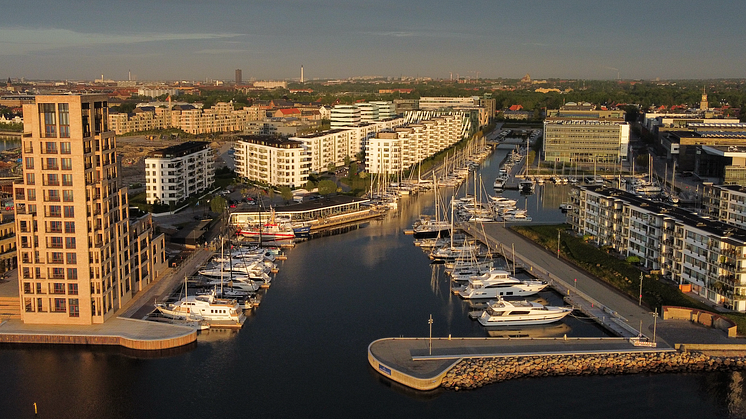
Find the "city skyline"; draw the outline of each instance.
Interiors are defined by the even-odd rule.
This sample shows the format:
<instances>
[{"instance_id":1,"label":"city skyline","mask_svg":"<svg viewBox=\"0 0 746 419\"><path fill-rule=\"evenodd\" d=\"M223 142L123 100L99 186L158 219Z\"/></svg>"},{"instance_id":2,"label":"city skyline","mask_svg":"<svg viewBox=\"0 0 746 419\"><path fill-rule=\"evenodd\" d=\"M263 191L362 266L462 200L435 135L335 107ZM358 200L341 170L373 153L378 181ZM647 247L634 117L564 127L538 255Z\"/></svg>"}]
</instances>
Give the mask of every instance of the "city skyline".
<instances>
[{"instance_id":1,"label":"city skyline","mask_svg":"<svg viewBox=\"0 0 746 419\"><path fill-rule=\"evenodd\" d=\"M0 58L4 63L2 77L37 79L97 79L128 80L128 71L138 80L233 80L235 69L243 69L243 79L299 79L301 64L305 67L305 80L359 76L459 78L519 78L528 72L534 78L627 79L686 79L742 77L746 58L741 52L742 31L740 18L746 11L746 4L732 0L710 3L687 1L629 2L609 4L580 0L557 2L533 1L505 4L482 1L459 3L437 1L424 4L410 0L361 3L331 0L264 2L247 3L234 0L221 0L209 3L182 1L97 4L81 1L59 3L39 0L4 7L6 18L0 26Z\"/></svg>"}]
</instances>

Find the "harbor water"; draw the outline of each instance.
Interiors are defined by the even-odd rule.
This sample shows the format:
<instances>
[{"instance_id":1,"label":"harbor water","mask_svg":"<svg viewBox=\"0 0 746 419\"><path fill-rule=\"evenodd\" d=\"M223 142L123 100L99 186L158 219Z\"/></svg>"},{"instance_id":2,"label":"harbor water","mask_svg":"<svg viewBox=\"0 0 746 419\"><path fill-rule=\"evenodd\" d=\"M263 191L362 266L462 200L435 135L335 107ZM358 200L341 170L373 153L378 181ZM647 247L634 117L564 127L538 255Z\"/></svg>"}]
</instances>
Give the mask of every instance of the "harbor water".
<instances>
[{"instance_id":1,"label":"harbor water","mask_svg":"<svg viewBox=\"0 0 746 419\"><path fill-rule=\"evenodd\" d=\"M743 380L740 372L714 373L535 378L509 381L466 392L443 391L417 392L385 379L367 364L367 345L377 338L403 336L429 336L428 317L433 315L432 336L488 336L488 332L467 316L471 306L451 293L447 276L403 233L421 213L432 213L433 198L431 193L402 198L397 209L381 220L370 221L343 234L322 237L304 242L287 251L288 259L279 264L280 271L258 307L239 332L206 331L196 346L166 353L142 354L111 348L48 346L0 346L0 364L5 384L0 395L0 413L6 418L144 418L160 416L180 417L337 418L363 417L408 418L441 418L495 416L575 418L584 417L623 418L634 416L665 418L711 418L746 417ZM511 190L504 193L528 209L535 222L559 223L565 219L558 206L566 199L569 186L543 185L528 197ZM567 323L515 333L600 336L604 333L588 320L567 317ZM480 171L489 192L505 149L500 148ZM559 305L560 297L547 291L538 297Z\"/></svg>"}]
</instances>

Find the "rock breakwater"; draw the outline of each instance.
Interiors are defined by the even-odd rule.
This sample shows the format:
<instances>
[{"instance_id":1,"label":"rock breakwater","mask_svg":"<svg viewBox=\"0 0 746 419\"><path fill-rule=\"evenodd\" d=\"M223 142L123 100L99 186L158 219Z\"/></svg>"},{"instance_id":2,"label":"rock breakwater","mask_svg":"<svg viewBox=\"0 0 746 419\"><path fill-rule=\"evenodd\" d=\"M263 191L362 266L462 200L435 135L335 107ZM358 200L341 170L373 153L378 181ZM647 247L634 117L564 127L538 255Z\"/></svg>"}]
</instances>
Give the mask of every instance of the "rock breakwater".
<instances>
[{"instance_id":1,"label":"rock breakwater","mask_svg":"<svg viewBox=\"0 0 746 419\"><path fill-rule=\"evenodd\" d=\"M613 375L639 373L694 372L746 369L746 357L722 357L710 356L697 352L637 352L635 353L619 353L541 356L502 357L494 358L471 358L463 359L446 374L442 381L441 386L448 389L459 390L475 389L490 384L517 378L574 375Z\"/></svg>"}]
</instances>

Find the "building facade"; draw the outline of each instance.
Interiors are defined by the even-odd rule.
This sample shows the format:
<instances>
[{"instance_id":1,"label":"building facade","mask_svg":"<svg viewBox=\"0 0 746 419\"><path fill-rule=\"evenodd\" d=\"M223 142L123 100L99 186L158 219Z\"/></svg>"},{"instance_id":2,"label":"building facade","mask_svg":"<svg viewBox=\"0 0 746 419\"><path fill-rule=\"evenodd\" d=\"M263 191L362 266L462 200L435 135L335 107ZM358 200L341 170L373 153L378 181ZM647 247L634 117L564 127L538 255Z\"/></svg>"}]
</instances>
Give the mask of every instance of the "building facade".
<instances>
[{"instance_id":1,"label":"building facade","mask_svg":"<svg viewBox=\"0 0 746 419\"><path fill-rule=\"evenodd\" d=\"M581 104L569 103L560 109L548 111L544 124L543 158L546 162L555 163L566 163L574 165L589 166L596 164L600 167L614 166L627 159L629 140L629 127L624 118L626 112L588 109L590 104Z\"/></svg>"},{"instance_id":2,"label":"building facade","mask_svg":"<svg viewBox=\"0 0 746 419\"><path fill-rule=\"evenodd\" d=\"M208 142L187 142L152 152L145 159L147 203L152 204L157 203L170 205L178 203L193 195L207 190L214 183L215 165L212 150Z\"/></svg>"},{"instance_id":3,"label":"building facade","mask_svg":"<svg viewBox=\"0 0 746 419\"><path fill-rule=\"evenodd\" d=\"M601 186L574 187L571 193L573 210L569 212L567 220L575 232L581 235L587 235L600 246L609 246L627 256L637 256L643 267L658 272L683 286L691 286L691 290L700 296L727 308L742 312L746 312L746 272L742 269L746 264L746 230L714 219L703 217L683 209L647 200L626 192ZM744 199L742 194L734 202Z\"/></svg>"},{"instance_id":4,"label":"building facade","mask_svg":"<svg viewBox=\"0 0 746 419\"><path fill-rule=\"evenodd\" d=\"M22 320L26 323L87 325L101 323L110 318L140 289L155 278L165 265L163 236L153 238L152 225L143 220L140 234L149 237L143 263L150 264L145 272L141 268L136 276L132 271L143 265L135 264L126 187L119 187L120 166L116 152L116 137L108 128L107 95L39 95L33 104L24 105L24 131L22 142L23 182L15 185L16 243L19 252L18 273Z\"/></svg>"},{"instance_id":5,"label":"building facade","mask_svg":"<svg viewBox=\"0 0 746 419\"><path fill-rule=\"evenodd\" d=\"M234 158L237 175L250 181L276 186L301 187L305 185L308 179L310 163L310 157L304 144L299 141L271 136L239 136L234 146Z\"/></svg>"}]
</instances>

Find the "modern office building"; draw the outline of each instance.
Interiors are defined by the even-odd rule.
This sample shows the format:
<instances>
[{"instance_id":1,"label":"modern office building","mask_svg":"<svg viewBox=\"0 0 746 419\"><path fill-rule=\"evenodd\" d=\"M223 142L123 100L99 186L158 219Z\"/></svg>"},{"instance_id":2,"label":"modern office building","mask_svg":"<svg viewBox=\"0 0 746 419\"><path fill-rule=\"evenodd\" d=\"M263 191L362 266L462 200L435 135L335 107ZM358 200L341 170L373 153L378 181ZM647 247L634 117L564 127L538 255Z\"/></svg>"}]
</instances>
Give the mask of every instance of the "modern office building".
<instances>
[{"instance_id":1,"label":"modern office building","mask_svg":"<svg viewBox=\"0 0 746 419\"><path fill-rule=\"evenodd\" d=\"M625 112L621 110L597 110L589 103L578 104L569 102L558 110L548 110L544 125L543 157L545 162L556 163L564 163L586 167L596 165L600 168L612 167L627 159L629 140L629 126L625 121Z\"/></svg>"},{"instance_id":2,"label":"modern office building","mask_svg":"<svg viewBox=\"0 0 746 419\"><path fill-rule=\"evenodd\" d=\"M86 325L101 323L110 318L140 290L155 279L166 264L163 234L154 238L150 216L130 221L127 188L119 185L120 164L117 159L115 134L108 129L108 99L106 95L39 95L33 104L24 105L24 133L22 139L23 181L15 185L16 244L18 249L18 275L22 319L25 323Z\"/></svg>"},{"instance_id":3,"label":"modern office building","mask_svg":"<svg viewBox=\"0 0 746 419\"><path fill-rule=\"evenodd\" d=\"M746 265L746 231L742 227L698 215L684 209L644 199L624 191L597 186L574 187L571 193L572 210L568 212L567 221L578 235L588 235L598 246L609 246L626 256L637 256L644 267L665 276L702 297L727 308L742 312L746 312L746 274L741 267ZM722 214L733 222L742 218L744 193L740 193L727 203L741 206L733 217L727 212Z\"/></svg>"},{"instance_id":4,"label":"modern office building","mask_svg":"<svg viewBox=\"0 0 746 419\"><path fill-rule=\"evenodd\" d=\"M295 187L302 187L307 183L311 158L302 142L294 140L265 135L255 135L253 136L239 136L234 146L234 158L237 176L248 180L268 185Z\"/></svg>"},{"instance_id":5,"label":"modern office building","mask_svg":"<svg viewBox=\"0 0 746 419\"><path fill-rule=\"evenodd\" d=\"M235 72L235 84L237 85L241 85L242 83L242 70L240 69L236 69Z\"/></svg>"},{"instance_id":6,"label":"modern office building","mask_svg":"<svg viewBox=\"0 0 746 419\"><path fill-rule=\"evenodd\" d=\"M213 153L211 148L207 142L187 142L152 152L145 159L147 203L152 204L175 204L184 200L193 195L207 190L214 183L215 167Z\"/></svg>"}]
</instances>

